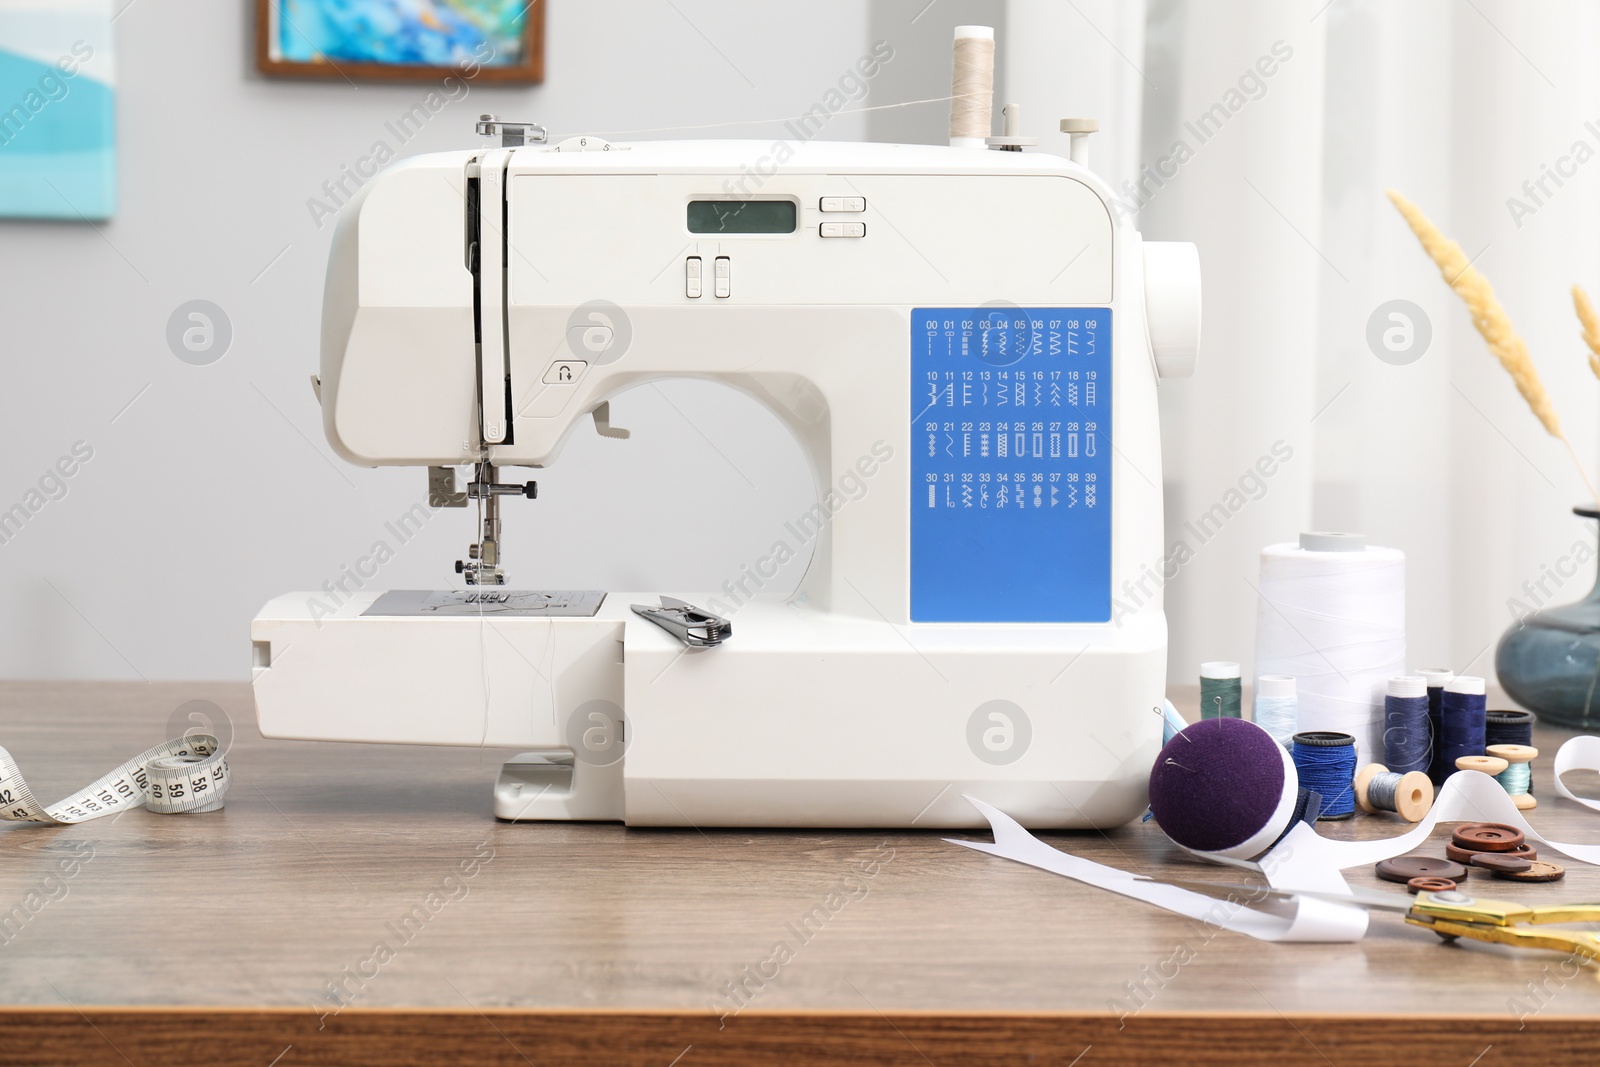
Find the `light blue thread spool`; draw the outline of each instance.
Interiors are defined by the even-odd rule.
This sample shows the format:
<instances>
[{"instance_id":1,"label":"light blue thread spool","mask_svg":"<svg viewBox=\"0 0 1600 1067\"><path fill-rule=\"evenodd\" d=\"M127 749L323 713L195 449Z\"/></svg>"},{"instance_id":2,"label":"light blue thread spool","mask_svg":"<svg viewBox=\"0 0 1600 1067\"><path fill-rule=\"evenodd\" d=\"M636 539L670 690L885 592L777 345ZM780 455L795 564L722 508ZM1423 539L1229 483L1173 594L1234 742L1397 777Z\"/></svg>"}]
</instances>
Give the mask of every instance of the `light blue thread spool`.
<instances>
[{"instance_id":1,"label":"light blue thread spool","mask_svg":"<svg viewBox=\"0 0 1600 1067\"><path fill-rule=\"evenodd\" d=\"M1286 675L1261 675L1257 680L1254 696L1254 721L1265 730L1283 747L1288 748L1295 732L1298 708L1295 679Z\"/></svg>"},{"instance_id":2,"label":"light blue thread spool","mask_svg":"<svg viewBox=\"0 0 1600 1067\"><path fill-rule=\"evenodd\" d=\"M1537 757L1539 751L1531 746L1506 744L1488 746L1485 754L1508 761L1506 769L1495 776L1496 781L1504 788L1519 810L1531 810L1538 802L1530 795L1531 785L1531 760Z\"/></svg>"},{"instance_id":3,"label":"light blue thread spool","mask_svg":"<svg viewBox=\"0 0 1600 1067\"><path fill-rule=\"evenodd\" d=\"M1181 716L1170 700L1164 700L1164 705L1162 710L1163 718L1163 746L1174 737L1188 725Z\"/></svg>"}]
</instances>

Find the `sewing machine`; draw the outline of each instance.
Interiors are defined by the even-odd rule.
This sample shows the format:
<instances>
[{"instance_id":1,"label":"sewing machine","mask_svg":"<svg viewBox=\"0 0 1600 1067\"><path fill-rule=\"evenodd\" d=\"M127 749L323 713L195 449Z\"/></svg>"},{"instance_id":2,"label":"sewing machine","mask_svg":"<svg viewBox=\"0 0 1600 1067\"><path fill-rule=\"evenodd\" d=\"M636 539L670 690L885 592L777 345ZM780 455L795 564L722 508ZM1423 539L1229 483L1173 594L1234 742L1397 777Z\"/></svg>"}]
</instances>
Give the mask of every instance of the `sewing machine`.
<instances>
[{"instance_id":1,"label":"sewing machine","mask_svg":"<svg viewBox=\"0 0 1600 1067\"><path fill-rule=\"evenodd\" d=\"M426 467L431 508L475 507L477 536L451 589L373 593L337 583L272 599L251 625L259 729L266 737L520 748L494 787L501 819L621 819L632 825L958 827L983 825L968 793L1035 827L1115 826L1144 810L1147 771L1161 742L1167 632L1158 589L1147 580L1163 559L1157 379L1191 370L1199 332L1199 269L1193 246L1144 243L1084 163L1023 150L856 143L794 143L780 162L770 141L539 142L537 129L485 122L503 146L419 157L391 165L341 212L326 280L318 392L328 441L351 464ZM500 525L512 508L539 509L541 522L561 522L561 501L512 502L537 490L504 472L551 465L574 433L627 434L610 423L609 400L626 389L670 376L717 380L759 399L790 429L816 476L817 505L800 530L774 531L812 559L788 603L729 597L729 590L636 592L508 589Z\"/></svg>"}]
</instances>

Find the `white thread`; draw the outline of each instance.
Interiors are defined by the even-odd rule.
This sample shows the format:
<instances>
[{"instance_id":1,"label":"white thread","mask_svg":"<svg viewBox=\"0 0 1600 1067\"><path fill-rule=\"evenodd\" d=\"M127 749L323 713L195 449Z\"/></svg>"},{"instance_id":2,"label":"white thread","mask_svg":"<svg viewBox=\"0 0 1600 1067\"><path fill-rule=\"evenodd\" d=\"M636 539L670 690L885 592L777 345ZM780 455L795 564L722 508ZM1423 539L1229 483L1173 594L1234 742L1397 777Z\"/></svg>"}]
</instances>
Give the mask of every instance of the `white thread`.
<instances>
[{"instance_id":1,"label":"white thread","mask_svg":"<svg viewBox=\"0 0 1600 1067\"><path fill-rule=\"evenodd\" d=\"M1384 696L1388 679L1405 673L1404 553L1376 546L1356 551L1310 551L1292 543L1265 547L1261 559L1255 668L1259 674L1284 674L1297 678L1299 730L1326 730L1352 734L1357 740L1357 764L1362 765L1379 759L1384 720Z\"/></svg>"},{"instance_id":2,"label":"white thread","mask_svg":"<svg viewBox=\"0 0 1600 1067\"><path fill-rule=\"evenodd\" d=\"M0 819L54 825L84 822L141 806L162 814L210 811L222 808L230 777L217 737L207 734L195 734L167 741L138 755L85 788L47 808L36 800L10 753L0 747Z\"/></svg>"},{"instance_id":3,"label":"white thread","mask_svg":"<svg viewBox=\"0 0 1600 1067\"><path fill-rule=\"evenodd\" d=\"M1427 679L1419 674L1390 678L1386 684L1386 695L1402 698L1417 698L1426 696Z\"/></svg>"},{"instance_id":4,"label":"white thread","mask_svg":"<svg viewBox=\"0 0 1600 1067\"><path fill-rule=\"evenodd\" d=\"M964 142L970 147L975 139L979 148L992 131L992 105L995 43L992 28L964 26L955 28L953 57L950 135L952 145Z\"/></svg>"}]
</instances>

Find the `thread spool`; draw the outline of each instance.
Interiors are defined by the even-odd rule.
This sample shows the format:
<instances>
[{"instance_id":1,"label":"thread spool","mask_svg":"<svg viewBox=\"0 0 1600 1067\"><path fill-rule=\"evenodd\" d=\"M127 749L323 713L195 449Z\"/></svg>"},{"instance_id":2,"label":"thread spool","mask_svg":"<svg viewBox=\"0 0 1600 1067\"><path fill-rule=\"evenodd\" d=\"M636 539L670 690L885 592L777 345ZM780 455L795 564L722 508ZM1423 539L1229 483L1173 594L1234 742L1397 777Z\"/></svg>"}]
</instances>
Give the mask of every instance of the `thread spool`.
<instances>
[{"instance_id":1,"label":"thread spool","mask_svg":"<svg viewBox=\"0 0 1600 1067\"><path fill-rule=\"evenodd\" d=\"M1519 810L1533 810L1537 805L1537 801L1529 792L1531 785L1531 761L1538 756L1538 750L1532 746L1513 744L1492 744L1486 747L1486 756L1506 760L1507 768L1495 776Z\"/></svg>"},{"instance_id":2,"label":"thread spool","mask_svg":"<svg viewBox=\"0 0 1600 1067\"><path fill-rule=\"evenodd\" d=\"M1188 725L1182 717L1170 700L1164 700L1163 706L1160 710L1163 718L1163 745L1170 741L1182 730Z\"/></svg>"},{"instance_id":3,"label":"thread spool","mask_svg":"<svg viewBox=\"0 0 1600 1067\"><path fill-rule=\"evenodd\" d=\"M1385 702L1384 763L1395 772L1403 775L1416 771L1427 772L1431 764L1432 742L1426 680L1419 675L1393 677L1387 682Z\"/></svg>"},{"instance_id":4,"label":"thread spool","mask_svg":"<svg viewBox=\"0 0 1600 1067\"><path fill-rule=\"evenodd\" d=\"M1298 543L1271 545L1261 551L1255 668L1260 674L1282 674L1297 678L1298 728L1303 732L1340 732L1356 737L1357 757L1363 764L1381 757L1385 686L1388 678L1405 673L1404 555L1398 550L1367 545L1361 535L1305 533Z\"/></svg>"},{"instance_id":5,"label":"thread spool","mask_svg":"<svg viewBox=\"0 0 1600 1067\"><path fill-rule=\"evenodd\" d=\"M1353 784L1357 804L1365 813L1394 812L1409 822L1416 823L1426 816L1434 800L1434 792L1431 780L1423 770L1415 770L1404 773L1392 771L1382 764L1373 763L1364 767L1356 777Z\"/></svg>"},{"instance_id":6,"label":"thread spool","mask_svg":"<svg viewBox=\"0 0 1600 1067\"><path fill-rule=\"evenodd\" d=\"M1258 726L1244 719L1218 718L1189 725L1163 747L1152 769L1149 785L1151 811L1164 833L1182 848L1205 858L1253 859L1271 848L1298 820L1316 818L1316 799L1300 786L1297 769L1286 751Z\"/></svg>"},{"instance_id":7,"label":"thread spool","mask_svg":"<svg viewBox=\"0 0 1600 1067\"><path fill-rule=\"evenodd\" d=\"M1322 798L1322 809L1318 821L1335 821L1350 818L1355 810L1353 781L1356 765L1356 739L1350 734L1333 731L1304 731L1294 735L1292 741L1292 758L1303 788L1318 793Z\"/></svg>"},{"instance_id":8,"label":"thread spool","mask_svg":"<svg viewBox=\"0 0 1600 1067\"><path fill-rule=\"evenodd\" d=\"M1438 743L1445 766L1453 771L1461 768L1461 760L1466 757L1482 757L1485 749L1486 703L1485 683L1481 677L1461 676L1447 682L1441 695L1441 731Z\"/></svg>"},{"instance_id":9,"label":"thread spool","mask_svg":"<svg viewBox=\"0 0 1600 1067\"><path fill-rule=\"evenodd\" d=\"M1295 678L1283 675L1263 675L1258 677L1255 688L1253 713L1255 723L1264 729L1281 745L1287 748L1296 729L1297 715L1297 705Z\"/></svg>"},{"instance_id":10,"label":"thread spool","mask_svg":"<svg viewBox=\"0 0 1600 1067\"><path fill-rule=\"evenodd\" d=\"M994 31L991 26L956 26L954 32L950 125L950 145L954 147L986 148L986 140L992 132L992 109L995 45Z\"/></svg>"},{"instance_id":11,"label":"thread spool","mask_svg":"<svg viewBox=\"0 0 1600 1067\"><path fill-rule=\"evenodd\" d=\"M1452 670L1445 668L1427 668L1417 672L1427 683L1428 711L1432 744L1432 754L1428 771L1431 779L1437 789L1453 770L1453 766L1445 763L1442 751L1442 695L1445 687L1455 676Z\"/></svg>"},{"instance_id":12,"label":"thread spool","mask_svg":"<svg viewBox=\"0 0 1600 1067\"><path fill-rule=\"evenodd\" d=\"M1200 667L1201 707L1202 719L1229 718L1237 719L1242 717L1242 690L1241 669L1239 663L1224 661L1203 662Z\"/></svg>"},{"instance_id":13,"label":"thread spool","mask_svg":"<svg viewBox=\"0 0 1600 1067\"><path fill-rule=\"evenodd\" d=\"M1509 765L1508 761L1501 758L1489 756L1485 754L1460 756L1456 761L1456 769L1464 771L1476 771L1494 777L1505 771Z\"/></svg>"},{"instance_id":14,"label":"thread spool","mask_svg":"<svg viewBox=\"0 0 1600 1067\"><path fill-rule=\"evenodd\" d=\"M1487 746L1508 745L1532 746L1534 718L1533 713L1521 710L1491 709L1486 712L1485 742ZM1533 790L1532 768L1529 764L1528 792Z\"/></svg>"}]
</instances>

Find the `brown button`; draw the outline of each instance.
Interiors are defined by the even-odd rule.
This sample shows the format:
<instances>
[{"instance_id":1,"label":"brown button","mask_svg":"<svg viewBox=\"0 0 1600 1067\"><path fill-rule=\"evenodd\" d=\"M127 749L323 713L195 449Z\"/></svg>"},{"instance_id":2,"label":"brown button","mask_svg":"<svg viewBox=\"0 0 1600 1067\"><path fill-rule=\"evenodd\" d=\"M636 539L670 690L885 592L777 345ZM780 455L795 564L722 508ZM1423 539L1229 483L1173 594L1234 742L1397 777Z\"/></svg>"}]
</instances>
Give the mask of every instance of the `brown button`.
<instances>
[{"instance_id":1,"label":"brown button","mask_svg":"<svg viewBox=\"0 0 1600 1067\"><path fill-rule=\"evenodd\" d=\"M1486 854L1480 850L1464 849L1448 842L1444 846L1446 856L1453 861L1464 864L1470 864L1474 856ZM1539 857L1536 851L1531 845L1525 843L1514 850L1496 854L1503 855L1515 856L1529 860L1534 860Z\"/></svg>"},{"instance_id":2,"label":"brown button","mask_svg":"<svg viewBox=\"0 0 1600 1067\"><path fill-rule=\"evenodd\" d=\"M1445 892L1457 890L1457 883L1449 878L1424 876L1410 879L1406 884L1411 893L1428 892Z\"/></svg>"},{"instance_id":3,"label":"brown button","mask_svg":"<svg viewBox=\"0 0 1600 1067\"><path fill-rule=\"evenodd\" d=\"M1463 823L1452 831L1452 841L1459 847L1475 851L1498 852L1512 851L1525 842L1524 834L1513 826L1490 823Z\"/></svg>"},{"instance_id":4,"label":"brown button","mask_svg":"<svg viewBox=\"0 0 1600 1067\"><path fill-rule=\"evenodd\" d=\"M1466 867L1449 860L1419 855L1408 855L1381 861L1375 865L1375 872L1379 878L1404 884L1417 877L1438 877L1460 882L1467 877Z\"/></svg>"},{"instance_id":5,"label":"brown button","mask_svg":"<svg viewBox=\"0 0 1600 1067\"><path fill-rule=\"evenodd\" d=\"M1484 852L1474 854L1470 862L1471 866L1485 868L1496 873L1520 873L1530 870L1535 862L1513 854Z\"/></svg>"},{"instance_id":6,"label":"brown button","mask_svg":"<svg viewBox=\"0 0 1600 1067\"><path fill-rule=\"evenodd\" d=\"M1528 870L1516 873L1504 872L1496 872L1496 877L1504 878L1510 880L1528 882L1547 882L1559 880L1564 876L1565 872L1564 868L1557 864L1542 861L1538 861L1531 864Z\"/></svg>"}]
</instances>

